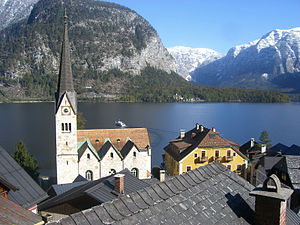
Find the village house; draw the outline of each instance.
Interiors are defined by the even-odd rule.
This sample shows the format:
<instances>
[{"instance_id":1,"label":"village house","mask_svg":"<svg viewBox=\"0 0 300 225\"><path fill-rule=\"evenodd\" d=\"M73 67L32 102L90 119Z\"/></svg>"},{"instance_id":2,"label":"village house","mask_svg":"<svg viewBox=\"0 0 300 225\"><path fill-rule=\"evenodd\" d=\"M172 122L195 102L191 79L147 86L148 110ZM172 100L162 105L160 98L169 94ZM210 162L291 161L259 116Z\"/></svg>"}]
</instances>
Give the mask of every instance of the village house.
<instances>
[{"instance_id":1,"label":"village house","mask_svg":"<svg viewBox=\"0 0 300 225\"><path fill-rule=\"evenodd\" d=\"M242 176L244 176L247 161L247 157L239 151L239 145L236 143L221 137L215 128L209 129L201 125L198 124L191 130L187 132L183 131L180 132L180 136L174 140L171 140L168 145L164 148L165 152L164 159L166 173L172 176L181 174L207 164L213 161L218 161L234 172Z\"/></svg>"},{"instance_id":2,"label":"village house","mask_svg":"<svg viewBox=\"0 0 300 225\"><path fill-rule=\"evenodd\" d=\"M62 46L60 67L59 74L58 89L56 95L55 120L56 130L56 158L57 180L57 184L68 183L72 183L77 176L81 175L89 180L94 180L120 171L127 168L137 177L141 179L151 178L151 150L147 128L106 129L77 130L77 101L76 92L74 89L70 53L70 47L68 35L67 17L65 14L64 34Z\"/></svg>"},{"instance_id":3,"label":"village house","mask_svg":"<svg viewBox=\"0 0 300 225\"><path fill-rule=\"evenodd\" d=\"M48 197L47 193L35 182L17 162L9 155L7 151L0 146L0 196L1 196L34 213L37 213L37 203L38 203L44 200Z\"/></svg>"}]
</instances>

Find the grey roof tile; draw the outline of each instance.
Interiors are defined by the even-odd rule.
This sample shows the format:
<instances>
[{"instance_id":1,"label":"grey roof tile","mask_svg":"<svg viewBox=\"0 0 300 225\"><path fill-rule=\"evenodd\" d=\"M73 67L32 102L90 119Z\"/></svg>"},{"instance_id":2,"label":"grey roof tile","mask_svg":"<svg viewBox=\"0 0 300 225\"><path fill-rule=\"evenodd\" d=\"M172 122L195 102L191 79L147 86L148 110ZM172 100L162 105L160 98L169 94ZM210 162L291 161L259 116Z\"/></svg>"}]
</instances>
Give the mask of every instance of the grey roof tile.
<instances>
[{"instance_id":1,"label":"grey roof tile","mask_svg":"<svg viewBox=\"0 0 300 225\"><path fill-rule=\"evenodd\" d=\"M123 219L123 217L115 207L113 204L109 203L106 203L102 204L103 208L105 208L105 209L112 219L116 221Z\"/></svg>"},{"instance_id":2,"label":"grey roof tile","mask_svg":"<svg viewBox=\"0 0 300 225\"><path fill-rule=\"evenodd\" d=\"M184 176L177 176L176 178L185 188L189 188L192 186L182 177Z\"/></svg>"},{"instance_id":3,"label":"grey roof tile","mask_svg":"<svg viewBox=\"0 0 300 225\"><path fill-rule=\"evenodd\" d=\"M121 197L120 199L132 213L137 213L140 209L133 201L130 197L124 196L125 197Z\"/></svg>"},{"instance_id":4,"label":"grey roof tile","mask_svg":"<svg viewBox=\"0 0 300 225\"><path fill-rule=\"evenodd\" d=\"M174 184L173 180L169 180L165 182L165 186L166 184L170 190L175 194L177 194L181 192L182 191L178 189Z\"/></svg>"},{"instance_id":5,"label":"grey roof tile","mask_svg":"<svg viewBox=\"0 0 300 225\"><path fill-rule=\"evenodd\" d=\"M64 217L66 218L63 218L58 222L62 225L76 225L75 221L70 217Z\"/></svg>"},{"instance_id":6,"label":"grey roof tile","mask_svg":"<svg viewBox=\"0 0 300 225\"><path fill-rule=\"evenodd\" d=\"M154 202L147 192L145 190L141 190L137 192L146 204L150 206L154 205Z\"/></svg>"},{"instance_id":7,"label":"grey roof tile","mask_svg":"<svg viewBox=\"0 0 300 225\"><path fill-rule=\"evenodd\" d=\"M144 200L137 194L139 193L134 193L130 195L130 196L133 201L140 209L144 209L148 208L148 206Z\"/></svg>"},{"instance_id":8,"label":"grey roof tile","mask_svg":"<svg viewBox=\"0 0 300 225\"><path fill-rule=\"evenodd\" d=\"M162 198L156 193L152 187L148 187L144 189L149 195L153 200L154 202L158 202L164 199Z\"/></svg>"},{"instance_id":9,"label":"grey roof tile","mask_svg":"<svg viewBox=\"0 0 300 225\"><path fill-rule=\"evenodd\" d=\"M181 177L191 186L197 185L195 184L197 183L193 181L190 176L189 177L187 173L183 174Z\"/></svg>"},{"instance_id":10,"label":"grey roof tile","mask_svg":"<svg viewBox=\"0 0 300 225\"><path fill-rule=\"evenodd\" d=\"M159 197L165 200L169 198L169 196L156 184L152 186L153 189Z\"/></svg>"},{"instance_id":11,"label":"grey roof tile","mask_svg":"<svg viewBox=\"0 0 300 225\"><path fill-rule=\"evenodd\" d=\"M83 213L81 212L77 212L79 213L72 214L71 216L75 223L75 224L90 225L90 224Z\"/></svg>"},{"instance_id":12,"label":"grey roof tile","mask_svg":"<svg viewBox=\"0 0 300 225\"><path fill-rule=\"evenodd\" d=\"M186 189L186 187L176 178L178 177L175 177L172 179L171 180L175 187L179 189L181 191L187 190Z\"/></svg>"},{"instance_id":13,"label":"grey roof tile","mask_svg":"<svg viewBox=\"0 0 300 225\"><path fill-rule=\"evenodd\" d=\"M90 209L86 210L82 211L82 212L86 218L89 222L91 224L103 224L100 219L97 215L93 209Z\"/></svg>"},{"instance_id":14,"label":"grey roof tile","mask_svg":"<svg viewBox=\"0 0 300 225\"><path fill-rule=\"evenodd\" d=\"M172 191L164 182L163 183L159 183L158 186L170 197L174 195L176 193L172 192Z\"/></svg>"},{"instance_id":15,"label":"grey roof tile","mask_svg":"<svg viewBox=\"0 0 300 225\"><path fill-rule=\"evenodd\" d=\"M103 206L97 206L92 208L94 209L94 210L97 215L100 219L102 223L106 224L109 223L113 223L114 221L114 220L108 213Z\"/></svg>"},{"instance_id":16,"label":"grey roof tile","mask_svg":"<svg viewBox=\"0 0 300 225\"><path fill-rule=\"evenodd\" d=\"M119 199L118 199L114 201L113 200L113 204L121 215L126 216L128 216L132 214L124 203L124 202Z\"/></svg>"}]
</instances>

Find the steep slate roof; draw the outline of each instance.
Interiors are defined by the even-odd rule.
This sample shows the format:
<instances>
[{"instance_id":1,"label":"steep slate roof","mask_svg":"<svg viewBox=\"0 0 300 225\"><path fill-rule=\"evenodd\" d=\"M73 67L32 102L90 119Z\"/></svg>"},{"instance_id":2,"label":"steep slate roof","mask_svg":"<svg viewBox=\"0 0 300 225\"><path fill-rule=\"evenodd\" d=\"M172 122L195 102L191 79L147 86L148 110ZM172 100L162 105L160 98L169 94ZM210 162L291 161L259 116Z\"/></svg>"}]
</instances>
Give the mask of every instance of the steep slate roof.
<instances>
[{"instance_id":1,"label":"steep slate roof","mask_svg":"<svg viewBox=\"0 0 300 225\"><path fill-rule=\"evenodd\" d=\"M61 52L60 67L59 71L58 88L56 95L56 110L57 110L65 94L66 94L68 99L75 114L77 113L77 106L76 93L74 89L72 73L71 65L70 48L69 40L68 35L67 16L65 13L64 29L64 33Z\"/></svg>"},{"instance_id":2,"label":"steep slate roof","mask_svg":"<svg viewBox=\"0 0 300 225\"><path fill-rule=\"evenodd\" d=\"M90 181L84 180L86 181L81 181L70 183L64 184L60 184L52 185L47 192L50 197L51 195L51 197L59 195L68 191L74 188L75 187L80 186L89 182Z\"/></svg>"},{"instance_id":3,"label":"steep slate roof","mask_svg":"<svg viewBox=\"0 0 300 225\"><path fill-rule=\"evenodd\" d=\"M293 189L300 189L300 156L292 156L288 155L290 156L284 156L283 160L282 160L273 167L276 169L280 169L278 170L283 171L288 174L289 177L292 185Z\"/></svg>"},{"instance_id":4,"label":"steep slate roof","mask_svg":"<svg viewBox=\"0 0 300 225\"><path fill-rule=\"evenodd\" d=\"M16 191L10 190L8 194L8 199L16 203L25 208L31 207L32 206L48 197L47 193L43 191L43 190L25 171L4 149L0 145L0 177L5 180L12 185L17 189Z\"/></svg>"},{"instance_id":5,"label":"steep slate roof","mask_svg":"<svg viewBox=\"0 0 300 225\"><path fill-rule=\"evenodd\" d=\"M79 212L55 222L48 224L66 224L70 225L77 224L179 224L203 224L207 225L214 224L254 224L254 205L255 199L248 194L254 187L245 180L229 170L224 166L217 162L213 162L209 164L175 177L167 181L152 185L134 193L120 197L114 201ZM300 218L295 213L288 209L287 212L287 225L295 224L299 224Z\"/></svg>"},{"instance_id":6,"label":"steep slate roof","mask_svg":"<svg viewBox=\"0 0 300 225\"><path fill-rule=\"evenodd\" d=\"M190 131L186 132L184 138L177 137L177 139L170 141L168 145L163 149L167 152L177 161L179 161L192 152L197 147L201 148L220 147L231 147L240 155L244 158L246 158L246 156L242 154L239 150L239 145L234 142L221 137L219 132L214 132L207 128L203 127L203 131L201 133L201 129L194 128Z\"/></svg>"},{"instance_id":7,"label":"steep slate roof","mask_svg":"<svg viewBox=\"0 0 300 225\"><path fill-rule=\"evenodd\" d=\"M62 194L52 198L38 205L38 210L45 210L54 206L59 205L82 196L85 195L94 199L99 202L99 204L112 200L118 197L117 195L112 192L114 189L114 174L94 181L90 181L82 185L76 187ZM128 169L125 169L116 174L125 174L124 183L124 190L126 194L133 193L150 185L143 181L132 175Z\"/></svg>"},{"instance_id":8,"label":"steep slate roof","mask_svg":"<svg viewBox=\"0 0 300 225\"><path fill-rule=\"evenodd\" d=\"M44 224L41 222L43 222L41 217L37 215L15 203L5 198L0 196L0 224L2 225L9 224L7 225L16 224L28 225L37 224Z\"/></svg>"},{"instance_id":9,"label":"steep slate roof","mask_svg":"<svg viewBox=\"0 0 300 225\"><path fill-rule=\"evenodd\" d=\"M135 145L135 147L136 147L139 152L139 150L137 146L136 146L134 142L132 142L129 138L128 140L124 146L123 147L121 151L121 153L123 157L124 159Z\"/></svg>"},{"instance_id":10,"label":"steep slate roof","mask_svg":"<svg viewBox=\"0 0 300 225\"><path fill-rule=\"evenodd\" d=\"M88 138L86 138L83 142L79 142L77 143L78 149L78 158L81 158L82 154L84 153L87 148L89 148L91 151L99 161L100 159L100 158L97 151L96 150L93 146Z\"/></svg>"},{"instance_id":11,"label":"steep slate roof","mask_svg":"<svg viewBox=\"0 0 300 225\"><path fill-rule=\"evenodd\" d=\"M148 132L146 128L124 128L120 129L92 129L78 130L77 132L77 136L78 142L83 141L87 138L89 139L91 143L97 151L104 145L105 138L109 138L114 146L120 151L124 146L126 144L128 136L133 142L134 142L139 149L143 149L150 145L149 137Z\"/></svg>"}]
</instances>

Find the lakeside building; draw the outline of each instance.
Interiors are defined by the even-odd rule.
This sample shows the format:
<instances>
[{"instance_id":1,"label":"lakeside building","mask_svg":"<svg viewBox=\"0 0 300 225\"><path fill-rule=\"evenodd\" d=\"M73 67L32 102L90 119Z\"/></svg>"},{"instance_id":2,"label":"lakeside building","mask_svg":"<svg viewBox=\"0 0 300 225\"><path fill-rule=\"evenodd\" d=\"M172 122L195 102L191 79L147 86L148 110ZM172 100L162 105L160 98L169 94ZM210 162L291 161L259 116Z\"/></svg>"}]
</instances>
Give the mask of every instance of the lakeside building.
<instances>
[{"instance_id":1,"label":"lakeside building","mask_svg":"<svg viewBox=\"0 0 300 225\"><path fill-rule=\"evenodd\" d=\"M194 128L188 132L180 131L180 136L174 140L171 140L168 145L164 148L165 152L164 158L165 168L168 175L172 176L181 174L197 168L204 165L208 164L209 162L216 161L220 162L232 171L242 176L245 176L247 161L247 157L239 151L239 145L236 143L221 137L219 132L216 132L216 128L209 129L201 125L197 124Z\"/></svg>"},{"instance_id":2,"label":"lakeside building","mask_svg":"<svg viewBox=\"0 0 300 225\"><path fill-rule=\"evenodd\" d=\"M151 177L151 149L147 128L106 129L81 130L77 130L77 95L73 83L73 79L71 66L70 47L68 35L67 17L65 14L64 29L59 75L58 88L56 95L55 120L56 130L56 158L57 184L68 183L72 183L79 174L89 180L94 180L120 171L127 168L138 178L143 179Z\"/></svg>"}]
</instances>

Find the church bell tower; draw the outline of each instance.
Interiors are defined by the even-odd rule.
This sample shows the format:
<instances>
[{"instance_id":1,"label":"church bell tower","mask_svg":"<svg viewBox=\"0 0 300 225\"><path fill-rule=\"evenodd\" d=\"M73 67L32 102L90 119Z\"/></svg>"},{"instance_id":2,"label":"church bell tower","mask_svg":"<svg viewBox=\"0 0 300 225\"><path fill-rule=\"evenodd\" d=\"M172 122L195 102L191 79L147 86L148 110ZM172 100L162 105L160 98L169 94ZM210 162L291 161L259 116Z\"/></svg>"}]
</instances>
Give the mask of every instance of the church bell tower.
<instances>
[{"instance_id":1,"label":"church bell tower","mask_svg":"<svg viewBox=\"0 0 300 225\"><path fill-rule=\"evenodd\" d=\"M65 11L64 22L64 33L61 52L58 86L56 94L55 120L56 134L56 164L57 184L69 183L73 182L78 175L78 163L77 140L77 102L76 93L74 89L71 65L70 54L70 47L68 35L67 16Z\"/></svg>"}]
</instances>

